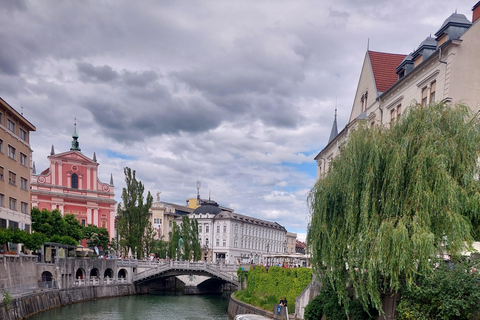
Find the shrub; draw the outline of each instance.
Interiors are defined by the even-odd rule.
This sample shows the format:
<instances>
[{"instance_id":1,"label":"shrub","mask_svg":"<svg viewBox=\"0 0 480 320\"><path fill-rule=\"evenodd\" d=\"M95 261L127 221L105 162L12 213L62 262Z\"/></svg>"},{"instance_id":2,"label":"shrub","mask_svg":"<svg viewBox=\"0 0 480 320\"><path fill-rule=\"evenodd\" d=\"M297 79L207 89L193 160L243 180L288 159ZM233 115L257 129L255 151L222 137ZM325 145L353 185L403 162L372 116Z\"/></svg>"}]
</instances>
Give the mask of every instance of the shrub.
<instances>
[{"instance_id":1,"label":"shrub","mask_svg":"<svg viewBox=\"0 0 480 320\"><path fill-rule=\"evenodd\" d=\"M445 319L453 320L470 319L480 314L479 306L480 302L480 289L479 285L480 273L472 267L472 263L462 262L463 263L451 264L442 263L431 276L419 276L415 283L410 288L402 287L397 308L398 316L398 320L416 320Z\"/></svg>"}]
</instances>

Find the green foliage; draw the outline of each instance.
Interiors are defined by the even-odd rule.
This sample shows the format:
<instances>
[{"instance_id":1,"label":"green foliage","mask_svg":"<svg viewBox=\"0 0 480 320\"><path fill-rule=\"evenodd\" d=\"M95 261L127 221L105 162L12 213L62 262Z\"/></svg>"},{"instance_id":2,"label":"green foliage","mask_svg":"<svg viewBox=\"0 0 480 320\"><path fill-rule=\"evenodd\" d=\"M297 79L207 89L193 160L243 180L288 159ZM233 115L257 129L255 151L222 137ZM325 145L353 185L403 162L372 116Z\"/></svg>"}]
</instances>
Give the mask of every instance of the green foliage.
<instances>
[{"instance_id":1,"label":"green foliage","mask_svg":"<svg viewBox=\"0 0 480 320\"><path fill-rule=\"evenodd\" d=\"M201 259L201 251L200 244L198 238L198 221L195 219L191 219L186 215L182 217L182 223L180 227L180 235L182 238L183 242L182 244L183 248L180 248L182 255L183 260L192 260L197 261Z\"/></svg>"},{"instance_id":2,"label":"green foliage","mask_svg":"<svg viewBox=\"0 0 480 320\"><path fill-rule=\"evenodd\" d=\"M295 310L295 299L306 287L311 282L312 276L312 271L308 268L292 268L270 267L267 272L263 266L257 266L248 270L247 279L247 290L237 291L236 297L240 300L259 307L269 311L273 308L273 304L278 303L280 299L286 297L288 302L288 306L289 310ZM236 271L238 276L241 270Z\"/></svg>"},{"instance_id":3,"label":"green foliage","mask_svg":"<svg viewBox=\"0 0 480 320\"><path fill-rule=\"evenodd\" d=\"M324 314L327 320L343 320L347 319L358 320L372 320L377 318L378 314L373 308L367 312L364 309L361 303L357 300L348 299L348 306L345 306L339 303L339 299L336 293L328 282L325 282L322 287L320 294L310 301L305 310L304 316L305 320L314 320L321 319Z\"/></svg>"},{"instance_id":4,"label":"green foliage","mask_svg":"<svg viewBox=\"0 0 480 320\"><path fill-rule=\"evenodd\" d=\"M106 228L100 228L92 224L87 225L89 226L83 228L83 238L87 239L88 246L91 247L96 247L94 246L100 247L105 250L108 246L109 240L109 236L108 232Z\"/></svg>"},{"instance_id":5,"label":"green foliage","mask_svg":"<svg viewBox=\"0 0 480 320\"><path fill-rule=\"evenodd\" d=\"M401 291L400 299L397 306L398 320L431 320L435 319L444 320L466 320L471 319L480 314L479 303L480 305L480 289L479 284L480 274L477 270L473 269L471 264L467 263L462 263L449 265L442 262L432 275L428 276L419 275L414 285L409 287L404 286Z\"/></svg>"},{"instance_id":6,"label":"green foliage","mask_svg":"<svg viewBox=\"0 0 480 320\"><path fill-rule=\"evenodd\" d=\"M26 237L23 243L27 250L36 250L40 249L43 244L47 241L47 237L43 234L41 233L35 232Z\"/></svg>"},{"instance_id":7,"label":"green foliage","mask_svg":"<svg viewBox=\"0 0 480 320\"><path fill-rule=\"evenodd\" d=\"M12 302L12 298L9 292L7 291L6 290L3 294L3 301L6 311L9 311L11 302Z\"/></svg>"},{"instance_id":8,"label":"green foliage","mask_svg":"<svg viewBox=\"0 0 480 320\"><path fill-rule=\"evenodd\" d=\"M55 235L51 237L50 236L49 242L51 242L69 245L73 246L77 246L78 245L78 241L69 236L63 236Z\"/></svg>"},{"instance_id":9,"label":"green foliage","mask_svg":"<svg viewBox=\"0 0 480 320\"><path fill-rule=\"evenodd\" d=\"M169 238L170 240L168 248L168 255L171 259L175 259L179 258L179 247L180 233L180 229L178 225L174 220L173 222L172 230L173 231L169 232Z\"/></svg>"},{"instance_id":10,"label":"green foliage","mask_svg":"<svg viewBox=\"0 0 480 320\"><path fill-rule=\"evenodd\" d=\"M475 179L478 173L477 163L479 154L480 139L478 121L465 106L459 105L452 107L440 103L426 107L412 106L399 122L394 124L388 129L380 126L374 128L360 127L350 134L348 142L338 157L331 163L328 175L313 187L310 199L312 217L308 232L307 241L312 254L312 262L320 278L324 278L331 282L341 301L348 304L347 287L353 286L356 294L365 307L370 304L381 310L380 291L395 292L399 290L403 278L409 287L418 273L427 275L432 272L430 259L443 250L456 257L472 242L472 223L475 231L480 222L480 196L478 183Z\"/></svg>"},{"instance_id":11,"label":"green foliage","mask_svg":"<svg viewBox=\"0 0 480 320\"><path fill-rule=\"evenodd\" d=\"M144 195L144 185L136 179L134 170L127 167L124 170L125 176L126 188L123 188L122 197L122 204L118 206L117 225L118 231L121 238L120 244L122 251L127 252L130 248L139 260L145 254L145 250L146 230L150 224L149 217L149 210L153 201L153 199L149 191L145 200Z\"/></svg>"},{"instance_id":12,"label":"green foliage","mask_svg":"<svg viewBox=\"0 0 480 320\"><path fill-rule=\"evenodd\" d=\"M78 241L82 239L83 235L82 231L83 227L75 217L74 215L67 215L63 218L61 213L57 210L49 211L45 209L41 211L36 207L31 209L32 231L44 234L50 242L56 242L51 239L55 236L55 240L60 236L66 236L77 241L72 245L77 245ZM68 243L72 243L69 239Z\"/></svg>"}]
</instances>

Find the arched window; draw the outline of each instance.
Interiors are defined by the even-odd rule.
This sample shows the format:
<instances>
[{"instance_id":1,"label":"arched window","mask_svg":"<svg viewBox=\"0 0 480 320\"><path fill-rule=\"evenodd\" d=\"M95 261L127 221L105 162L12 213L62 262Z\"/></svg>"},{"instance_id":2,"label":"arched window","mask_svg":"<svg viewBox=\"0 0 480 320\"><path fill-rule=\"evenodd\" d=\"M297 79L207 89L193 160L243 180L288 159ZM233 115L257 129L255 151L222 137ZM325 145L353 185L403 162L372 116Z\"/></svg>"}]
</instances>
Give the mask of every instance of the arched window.
<instances>
[{"instance_id":1,"label":"arched window","mask_svg":"<svg viewBox=\"0 0 480 320\"><path fill-rule=\"evenodd\" d=\"M72 186L70 187L77 189L78 189L78 176L75 172L73 175L72 173L71 182Z\"/></svg>"}]
</instances>

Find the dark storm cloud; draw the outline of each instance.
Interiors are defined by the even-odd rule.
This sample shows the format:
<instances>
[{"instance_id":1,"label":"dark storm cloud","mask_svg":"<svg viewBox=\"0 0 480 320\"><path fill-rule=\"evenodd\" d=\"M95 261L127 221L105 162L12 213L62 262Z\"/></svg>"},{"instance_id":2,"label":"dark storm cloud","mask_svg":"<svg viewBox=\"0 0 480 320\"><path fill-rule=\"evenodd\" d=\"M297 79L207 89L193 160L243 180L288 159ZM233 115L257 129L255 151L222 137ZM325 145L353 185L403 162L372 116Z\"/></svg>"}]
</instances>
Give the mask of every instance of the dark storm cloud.
<instances>
[{"instance_id":1,"label":"dark storm cloud","mask_svg":"<svg viewBox=\"0 0 480 320\"><path fill-rule=\"evenodd\" d=\"M116 79L118 77L118 73L114 71L111 67L107 65L101 66L94 66L90 63L78 62L77 66L80 76L80 80L83 82L109 82Z\"/></svg>"}]
</instances>

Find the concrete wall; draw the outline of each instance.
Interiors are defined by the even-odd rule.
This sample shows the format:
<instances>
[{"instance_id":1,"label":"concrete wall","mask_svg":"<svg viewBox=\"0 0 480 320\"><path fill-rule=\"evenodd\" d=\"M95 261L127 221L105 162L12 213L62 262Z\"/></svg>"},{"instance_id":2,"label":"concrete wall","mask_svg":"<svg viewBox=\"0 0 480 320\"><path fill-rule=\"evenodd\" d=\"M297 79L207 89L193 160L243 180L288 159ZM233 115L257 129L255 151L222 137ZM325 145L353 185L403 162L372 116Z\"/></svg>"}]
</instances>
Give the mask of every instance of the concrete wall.
<instances>
[{"instance_id":1,"label":"concrete wall","mask_svg":"<svg viewBox=\"0 0 480 320\"><path fill-rule=\"evenodd\" d=\"M314 297L320 293L322 287L321 283L316 281L316 277L314 274L312 280L310 283L304 290L295 300L295 314L296 318L303 319L304 319L304 314L305 308L308 304Z\"/></svg>"},{"instance_id":2,"label":"concrete wall","mask_svg":"<svg viewBox=\"0 0 480 320\"><path fill-rule=\"evenodd\" d=\"M74 303L92 300L102 298L106 298L119 296L132 295L136 293L134 285L129 284L123 285L99 286L82 287L63 289L57 289L30 294L12 299L8 312L6 309L2 299L0 302L0 319L13 320L22 319L34 314L51 309Z\"/></svg>"},{"instance_id":3,"label":"concrete wall","mask_svg":"<svg viewBox=\"0 0 480 320\"><path fill-rule=\"evenodd\" d=\"M36 264L37 260L37 256L29 256L7 255L0 255L0 293L7 291L13 293L17 290L22 291L22 288L26 288L32 286L37 286L38 281Z\"/></svg>"},{"instance_id":4,"label":"concrete wall","mask_svg":"<svg viewBox=\"0 0 480 320\"><path fill-rule=\"evenodd\" d=\"M230 297L228 308L228 313L231 318L235 318L236 315L241 314L254 314L263 316L269 318L273 319L280 320L286 319L283 309L281 314L279 315L273 313L251 305L240 301L234 298L232 293ZM273 311L274 306L272 306L272 311ZM290 317L291 320L294 319Z\"/></svg>"}]
</instances>

